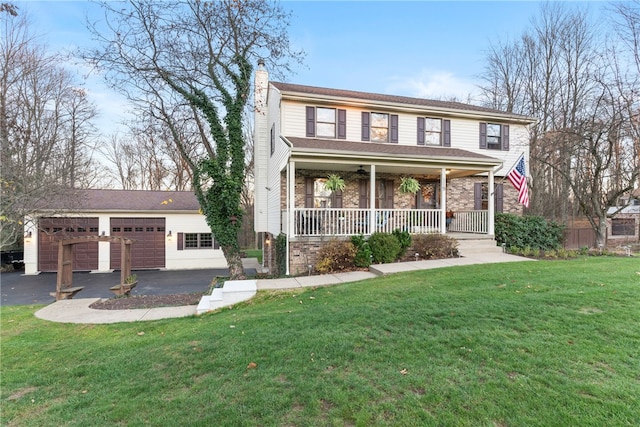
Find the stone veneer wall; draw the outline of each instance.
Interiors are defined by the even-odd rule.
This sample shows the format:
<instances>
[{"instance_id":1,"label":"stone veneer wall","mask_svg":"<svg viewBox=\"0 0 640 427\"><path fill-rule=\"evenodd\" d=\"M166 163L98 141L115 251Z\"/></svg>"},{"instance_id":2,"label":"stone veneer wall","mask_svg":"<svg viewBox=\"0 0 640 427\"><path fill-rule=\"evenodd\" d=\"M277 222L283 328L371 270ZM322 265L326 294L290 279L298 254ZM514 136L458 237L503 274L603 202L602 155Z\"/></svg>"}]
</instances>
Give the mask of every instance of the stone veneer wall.
<instances>
[{"instance_id":1,"label":"stone veneer wall","mask_svg":"<svg viewBox=\"0 0 640 427\"><path fill-rule=\"evenodd\" d=\"M347 237L334 237L330 238L314 237L296 237L289 242L290 248L290 275L295 276L304 275L309 273L309 265L312 269L318 260L318 253L322 247L331 241L336 240L351 240Z\"/></svg>"}]
</instances>

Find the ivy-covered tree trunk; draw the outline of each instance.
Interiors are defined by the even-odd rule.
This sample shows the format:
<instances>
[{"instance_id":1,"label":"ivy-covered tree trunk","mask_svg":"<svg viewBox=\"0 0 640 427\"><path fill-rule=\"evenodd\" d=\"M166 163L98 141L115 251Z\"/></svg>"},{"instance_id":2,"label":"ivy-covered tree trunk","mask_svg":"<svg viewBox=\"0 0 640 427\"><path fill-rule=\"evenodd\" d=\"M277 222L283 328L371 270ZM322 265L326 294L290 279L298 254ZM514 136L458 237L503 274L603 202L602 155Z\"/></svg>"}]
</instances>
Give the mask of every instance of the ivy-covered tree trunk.
<instances>
[{"instance_id":1,"label":"ivy-covered tree trunk","mask_svg":"<svg viewBox=\"0 0 640 427\"><path fill-rule=\"evenodd\" d=\"M94 36L102 42L100 47L85 52L85 58L104 69L107 82L122 93L136 106L155 119L170 132L178 150L193 174L193 187L208 225L224 253L232 280L244 277L238 240L243 215L241 200L245 177L245 144L242 119L249 100L252 63L261 60L280 70L288 70L288 59L298 60L302 54L291 51L286 30L289 25L289 15L279 5L268 0L221 0L216 2L192 0L177 1L133 0L126 2L112 2L104 0L99 2L105 12L106 24L90 28Z\"/></svg>"}]
</instances>

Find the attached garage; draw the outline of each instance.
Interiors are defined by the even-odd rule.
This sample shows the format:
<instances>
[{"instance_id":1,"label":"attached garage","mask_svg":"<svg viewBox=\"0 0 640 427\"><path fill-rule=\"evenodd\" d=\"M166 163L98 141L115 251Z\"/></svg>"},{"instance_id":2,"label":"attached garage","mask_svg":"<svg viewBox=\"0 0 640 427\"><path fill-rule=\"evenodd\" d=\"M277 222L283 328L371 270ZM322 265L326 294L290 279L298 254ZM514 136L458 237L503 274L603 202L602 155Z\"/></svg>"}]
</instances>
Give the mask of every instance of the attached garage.
<instances>
[{"instance_id":1,"label":"attached garage","mask_svg":"<svg viewBox=\"0 0 640 427\"><path fill-rule=\"evenodd\" d=\"M131 217L127 218L111 218L110 221L111 236L116 236L129 238L134 240L135 242L132 246L131 256L133 269L143 269L164 268L165 264L166 226L166 222L165 218L140 218ZM115 243L111 243L110 251L111 269L119 269L121 257L121 245Z\"/></svg>"},{"instance_id":2,"label":"attached garage","mask_svg":"<svg viewBox=\"0 0 640 427\"><path fill-rule=\"evenodd\" d=\"M84 236L98 235L99 217L79 218L41 217L38 222L38 270L44 272L53 272L57 271L58 256L58 242L63 239ZM74 254L73 266L75 271L89 271L98 269L98 242L84 243L78 244Z\"/></svg>"}]
</instances>

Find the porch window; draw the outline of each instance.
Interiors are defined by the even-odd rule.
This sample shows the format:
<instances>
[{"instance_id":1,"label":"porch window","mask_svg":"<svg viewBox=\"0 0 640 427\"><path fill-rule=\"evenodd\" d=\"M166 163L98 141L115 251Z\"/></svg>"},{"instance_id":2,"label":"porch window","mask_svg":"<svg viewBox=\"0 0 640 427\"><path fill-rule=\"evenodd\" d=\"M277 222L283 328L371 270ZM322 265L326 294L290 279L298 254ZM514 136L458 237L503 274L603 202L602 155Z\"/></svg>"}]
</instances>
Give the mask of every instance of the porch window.
<instances>
[{"instance_id":1,"label":"porch window","mask_svg":"<svg viewBox=\"0 0 640 427\"><path fill-rule=\"evenodd\" d=\"M474 210L488 210L489 193L488 190L488 183L474 183ZM496 213L503 213L503 184L495 184L494 189L495 189L494 200L494 209Z\"/></svg>"},{"instance_id":2,"label":"porch window","mask_svg":"<svg viewBox=\"0 0 640 427\"><path fill-rule=\"evenodd\" d=\"M394 180L389 180L381 179L376 181L375 209L394 209ZM369 180L363 179L359 183L359 208L364 209L369 209Z\"/></svg>"},{"instance_id":3,"label":"porch window","mask_svg":"<svg viewBox=\"0 0 640 427\"><path fill-rule=\"evenodd\" d=\"M327 180L326 178L307 178L305 182L305 208L342 208L342 192L340 191L333 192L325 188L325 184Z\"/></svg>"},{"instance_id":4,"label":"porch window","mask_svg":"<svg viewBox=\"0 0 640 427\"><path fill-rule=\"evenodd\" d=\"M635 220L632 218L612 218L612 236L635 236Z\"/></svg>"}]
</instances>

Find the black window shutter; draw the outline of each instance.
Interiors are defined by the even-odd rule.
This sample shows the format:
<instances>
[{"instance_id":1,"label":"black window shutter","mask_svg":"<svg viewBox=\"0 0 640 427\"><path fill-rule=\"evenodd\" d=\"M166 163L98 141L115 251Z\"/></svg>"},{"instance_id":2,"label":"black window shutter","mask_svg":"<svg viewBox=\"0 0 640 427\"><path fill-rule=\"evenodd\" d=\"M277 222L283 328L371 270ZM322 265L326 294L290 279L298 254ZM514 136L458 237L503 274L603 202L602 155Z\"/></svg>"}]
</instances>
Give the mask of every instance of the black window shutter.
<instances>
[{"instance_id":1,"label":"black window shutter","mask_svg":"<svg viewBox=\"0 0 640 427\"><path fill-rule=\"evenodd\" d=\"M445 147L451 147L451 121L449 120L443 120L443 136L442 134L443 140L443 144L441 144Z\"/></svg>"},{"instance_id":2,"label":"black window shutter","mask_svg":"<svg viewBox=\"0 0 640 427\"><path fill-rule=\"evenodd\" d=\"M362 141L369 141L370 139L370 113L366 112L362 112L362 136L361 134Z\"/></svg>"},{"instance_id":3,"label":"black window shutter","mask_svg":"<svg viewBox=\"0 0 640 427\"><path fill-rule=\"evenodd\" d=\"M337 111L338 115L338 133L337 138L340 139L346 139L346 110L342 109L338 109Z\"/></svg>"},{"instance_id":4,"label":"black window shutter","mask_svg":"<svg viewBox=\"0 0 640 427\"><path fill-rule=\"evenodd\" d=\"M387 180L386 183L386 193L387 191L386 198L386 209L393 209L394 207L394 181L392 180Z\"/></svg>"},{"instance_id":5,"label":"black window shutter","mask_svg":"<svg viewBox=\"0 0 640 427\"><path fill-rule=\"evenodd\" d=\"M313 208L314 206L314 181L316 181L312 178L306 178L305 181L305 208Z\"/></svg>"},{"instance_id":6,"label":"black window shutter","mask_svg":"<svg viewBox=\"0 0 640 427\"><path fill-rule=\"evenodd\" d=\"M341 190L337 190L332 193L332 207L335 208L340 209L342 208L343 194Z\"/></svg>"},{"instance_id":7,"label":"black window shutter","mask_svg":"<svg viewBox=\"0 0 640 427\"><path fill-rule=\"evenodd\" d=\"M306 136L309 137L315 137L315 107L306 106Z\"/></svg>"},{"instance_id":8,"label":"black window shutter","mask_svg":"<svg viewBox=\"0 0 640 427\"><path fill-rule=\"evenodd\" d=\"M398 115L390 115L390 142L393 143L398 143Z\"/></svg>"},{"instance_id":9,"label":"black window shutter","mask_svg":"<svg viewBox=\"0 0 640 427\"><path fill-rule=\"evenodd\" d=\"M368 208L369 196L368 191L369 193L369 181L366 179L360 179L359 182L359 208L364 209Z\"/></svg>"},{"instance_id":10,"label":"black window shutter","mask_svg":"<svg viewBox=\"0 0 640 427\"><path fill-rule=\"evenodd\" d=\"M483 122L481 122L479 126L479 148L482 149L486 149L487 147L487 123Z\"/></svg>"},{"instance_id":11,"label":"black window shutter","mask_svg":"<svg viewBox=\"0 0 640 427\"><path fill-rule=\"evenodd\" d=\"M503 125L501 126L502 134L502 150L507 151L509 151L509 125Z\"/></svg>"},{"instance_id":12,"label":"black window shutter","mask_svg":"<svg viewBox=\"0 0 640 427\"><path fill-rule=\"evenodd\" d=\"M482 210L482 183L474 183L474 210Z\"/></svg>"},{"instance_id":13,"label":"black window shutter","mask_svg":"<svg viewBox=\"0 0 640 427\"><path fill-rule=\"evenodd\" d=\"M500 213L504 212L503 211L503 184L496 184L495 187L495 212Z\"/></svg>"},{"instance_id":14,"label":"black window shutter","mask_svg":"<svg viewBox=\"0 0 640 427\"><path fill-rule=\"evenodd\" d=\"M417 120L417 144L420 145L425 145L425 118L423 117L418 117Z\"/></svg>"},{"instance_id":15,"label":"black window shutter","mask_svg":"<svg viewBox=\"0 0 640 427\"><path fill-rule=\"evenodd\" d=\"M220 247L218 242L216 238L215 240L215 236L212 235L213 241L213 248L215 249L219 249Z\"/></svg>"},{"instance_id":16,"label":"black window shutter","mask_svg":"<svg viewBox=\"0 0 640 427\"><path fill-rule=\"evenodd\" d=\"M181 251L182 250L185 248L183 246L184 242L184 233L180 232L178 232L177 235L177 250Z\"/></svg>"}]
</instances>

